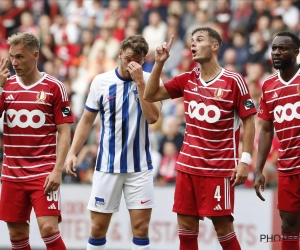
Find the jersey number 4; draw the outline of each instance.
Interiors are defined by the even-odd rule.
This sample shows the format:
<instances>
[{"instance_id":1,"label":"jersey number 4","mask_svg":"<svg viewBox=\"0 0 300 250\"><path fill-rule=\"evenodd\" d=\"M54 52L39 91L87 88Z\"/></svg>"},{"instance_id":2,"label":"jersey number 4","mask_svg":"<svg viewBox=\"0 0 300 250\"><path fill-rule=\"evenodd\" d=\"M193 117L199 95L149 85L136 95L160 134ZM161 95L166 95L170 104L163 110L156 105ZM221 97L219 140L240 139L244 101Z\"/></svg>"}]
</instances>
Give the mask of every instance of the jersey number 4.
<instances>
[{"instance_id":1,"label":"jersey number 4","mask_svg":"<svg viewBox=\"0 0 300 250\"><path fill-rule=\"evenodd\" d=\"M217 199L218 203L221 199L220 190L220 186L217 186L215 191L214 198Z\"/></svg>"}]
</instances>

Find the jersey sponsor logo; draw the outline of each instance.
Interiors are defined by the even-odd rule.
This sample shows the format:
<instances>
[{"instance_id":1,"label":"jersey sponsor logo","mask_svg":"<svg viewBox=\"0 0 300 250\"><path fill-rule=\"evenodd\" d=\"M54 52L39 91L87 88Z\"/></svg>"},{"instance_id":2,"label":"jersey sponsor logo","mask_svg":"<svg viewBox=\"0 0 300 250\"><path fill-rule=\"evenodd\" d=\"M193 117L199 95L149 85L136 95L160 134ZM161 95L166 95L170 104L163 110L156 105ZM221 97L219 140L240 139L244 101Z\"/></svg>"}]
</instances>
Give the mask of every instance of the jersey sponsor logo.
<instances>
[{"instance_id":1,"label":"jersey sponsor logo","mask_svg":"<svg viewBox=\"0 0 300 250\"><path fill-rule=\"evenodd\" d=\"M256 108L255 107L254 103L252 99L246 99L248 100L244 100L243 103L244 106L246 110L248 110L252 108Z\"/></svg>"},{"instance_id":2,"label":"jersey sponsor logo","mask_svg":"<svg viewBox=\"0 0 300 250\"><path fill-rule=\"evenodd\" d=\"M96 197L95 198L95 205L97 208L97 205L103 205L101 206L105 205L105 201L104 198Z\"/></svg>"},{"instance_id":3,"label":"jersey sponsor logo","mask_svg":"<svg viewBox=\"0 0 300 250\"><path fill-rule=\"evenodd\" d=\"M294 118L299 119L300 119L300 113L297 111L300 111L300 109L298 109L300 106L300 101L293 104L289 103L288 103L283 106L279 105L275 107L274 112L274 118L278 123L282 123L284 121L290 121L294 119Z\"/></svg>"},{"instance_id":4,"label":"jersey sponsor logo","mask_svg":"<svg viewBox=\"0 0 300 250\"><path fill-rule=\"evenodd\" d=\"M222 99L222 97L224 93L223 89L221 88L217 88L214 93L214 97L217 99Z\"/></svg>"},{"instance_id":5,"label":"jersey sponsor logo","mask_svg":"<svg viewBox=\"0 0 300 250\"><path fill-rule=\"evenodd\" d=\"M46 98L46 93L44 91L40 91L37 95L36 97L37 99L35 100L39 103L44 103Z\"/></svg>"},{"instance_id":6,"label":"jersey sponsor logo","mask_svg":"<svg viewBox=\"0 0 300 250\"><path fill-rule=\"evenodd\" d=\"M218 107L214 105L209 105L207 106L203 103L199 103L199 104L195 101L190 101L188 108L188 111L189 115L191 118L195 118L200 121L205 121L209 123L214 123L218 121L221 115L221 113Z\"/></svg>"},{"instance_id":7,"label":"jersey sponsor logo","mask_svg":"<svg viewBox=\"0 0 300 250\"><path fill-rule=\"evenodd\" d=\"M35 128L39 128L43 126L46 120L45 115L41 110L35 110L29 111L25 109L20 109L22 110L17 111L13 109L7 109L6 114L7 126L11 128L17 126L21 128L25 128L30 127Z\"/></svg>"},{"instance_id":8,"label":"jersey sponsor logo","mask_svg":"<svg viewBox=\"0 0 300 250\"><path fill-rule=\"evenodd\" d=\"M66 107L61 107L61 109L63 117L66 117L71 116L71 111L70 106L64 106Z\"/></svg>"}]
</instances>

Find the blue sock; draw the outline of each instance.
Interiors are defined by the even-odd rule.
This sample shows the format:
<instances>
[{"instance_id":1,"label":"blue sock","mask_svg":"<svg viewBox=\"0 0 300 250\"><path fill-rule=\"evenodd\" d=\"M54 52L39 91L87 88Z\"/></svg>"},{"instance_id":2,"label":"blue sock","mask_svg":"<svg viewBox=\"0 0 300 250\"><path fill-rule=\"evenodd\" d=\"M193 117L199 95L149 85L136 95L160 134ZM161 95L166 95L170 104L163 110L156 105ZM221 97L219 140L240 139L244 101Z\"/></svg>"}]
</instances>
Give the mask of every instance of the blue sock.
<instances>
[{"instance_id":1,"label":"blue sock","mask_svg":"<svg viewBox=\"0 0 300 250\"><path fill-rule=\"evenodd\" d=\"M149 245L150 243L149 238L137 238L133 237L132 241L135 245L146 246L144 245Z\"/></svg>"},{"instance_id":2,"label":"blue sock","mask_svg":"<svg viewBox=\"0 0 300 250\"><path fill-rule=\"evenodd\" d=\"M97 239L89 238L88 241L89 244L96 246L102 245L106 244L106 237L103 238L99 239Z\"/></svg>"}]
</instances>

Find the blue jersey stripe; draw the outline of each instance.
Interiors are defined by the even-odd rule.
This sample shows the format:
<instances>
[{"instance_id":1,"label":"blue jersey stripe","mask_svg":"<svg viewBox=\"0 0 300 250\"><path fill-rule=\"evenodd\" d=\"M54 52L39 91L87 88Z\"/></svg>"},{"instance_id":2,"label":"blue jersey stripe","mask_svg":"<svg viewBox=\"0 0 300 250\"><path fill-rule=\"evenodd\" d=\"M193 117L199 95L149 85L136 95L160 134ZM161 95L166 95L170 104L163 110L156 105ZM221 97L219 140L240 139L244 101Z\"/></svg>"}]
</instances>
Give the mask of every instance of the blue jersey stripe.
<instances>
[{"instance_id":1,"label":"blue jersey stripe","mask_svg":"<svg viewBox=\"0 0 300 250\"><path fill-rule=\"evenodd\" d=\"M120 163L120 172L123 173L127 173L127 162L128 144L128 140L129 120L129 94L131 86L131 83L127 82L124 82L123 96L122 115L122 147Z\"/></svg>"},{"instance_id":2,"label":"blue jersey stripe","mask_svg":"<svg viewBox=\"0 0 300 250\"><path fill-rule=\"evenodd\" d=\"M147 165L149 170L152 169L153 169L152 161L150 152L150 148L149 131L149 125L147 121L146 120L145 127L145 136L146 134L145 139L146 139L145 146L146 157L147 161Z\"/></svg>"},{"instance_id":3,"label":"blue jersey stripe","mask_svg":"<svg viewBox=\"0 0 300 250\"><path fill-rule=\"evenodd\" d=\"M135 173L136 172L140 172L141 171L140 160L140 121L142 113L139 101L137 103L137 116L136 127L136 131L134 139L133 148L134 168Z\"/></svg>"},{"instance_id":4,"label":"blue jersey stripe","mask_svg":"<svg viewBox=\"0 0 300 250\"><path fill-rule=\"evenodd\" d=\"M109 109L110 113L109 118L110 125L109 142L109 150L108 165L108 169L107 169L109 173L113 173L114 172L114 168L115 148L115 133L116 113L116 98L114 98L109 100ZM117 89L117 85L115 84L114 84L109 87L109 96L116 96Z\"/></svg>"},{"instance_id":5,"label":"blue jersey stripe","mask_svg":"<svg viewBox=\"0 0 300 250\"><path fill-rule=\"evenodd\" d=\"M100 171L102 163L103 155L103 140L105 132L105 128L104 123L105 123L104 114L104 108L102 104L103 102L103 96L101 96L99 101L100 105L100 111L101 123L102 129L100 139L99 146L99 150L96 163L96 170L99 171Z\"/></svg>"}]
</instances>

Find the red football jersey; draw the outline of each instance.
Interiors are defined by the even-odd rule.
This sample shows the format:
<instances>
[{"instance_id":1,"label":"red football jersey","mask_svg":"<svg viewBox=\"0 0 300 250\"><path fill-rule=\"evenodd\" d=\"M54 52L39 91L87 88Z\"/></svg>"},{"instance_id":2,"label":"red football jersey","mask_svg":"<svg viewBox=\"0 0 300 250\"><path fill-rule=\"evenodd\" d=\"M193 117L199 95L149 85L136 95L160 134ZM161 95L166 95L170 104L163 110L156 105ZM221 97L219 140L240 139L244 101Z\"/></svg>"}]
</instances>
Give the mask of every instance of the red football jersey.
<instances>
[{"instance_id":1,"label":"red football jersey","mask_svg":"<svg viewBox=\"0 0 300 250\"><path fill-rule=\"evenodd\" d=\"M61 82L44 72L44 76L37 82L29 86L24 86L16 75L8 79L1 96L0 103L0 113L4 112L4 140L4 155L2 175L2 180L17 181L25 181L44 177L52 171L55 165L56 159L56 131L57 133L56 125L73 122L73 118L71 114L70 105L65 87Z\"/></svg>"},{"instance_id":2,"label":"red football jersey","mask_svg":"<svg viewBox=\"0 0 300 250\"><path fill-rule=\"evenodd\" d=\"M186 130L183 144L177 162L176 169L185 172L198 175L206 176L227 177L231 176L233 170L238 163L239 127L240 123L240 119L256 113L254 104L249 94L248 88L243 77L239 74L223 69L219 75L213 80L206 84L201 78L201 72L199 68L195 68L193 71L184 73L174 78L164 85L172 98L184 97L184 101L186 122Z\"/></svg>"},{"instance_id":3,"label":"red football jersey","mask_svg":"<svg viewBox=\"0 0 300 250\"><path fill-rule=\"evenodd\" d=\"M274 73L265 80L262 87L262 94L260 102L260 108L258 112L258 116L263 119L273 121L276 132L280 145L278 151L278 174L281 176L296 174L300 173L300 157L299 153L300 145L300 137L299 133L300 123L300 68L295 76L288 82L285 82L280 76L279 71Z\"/></svg>"}]
</instances>

